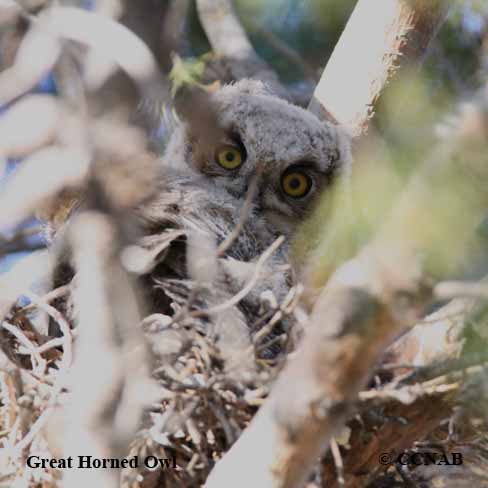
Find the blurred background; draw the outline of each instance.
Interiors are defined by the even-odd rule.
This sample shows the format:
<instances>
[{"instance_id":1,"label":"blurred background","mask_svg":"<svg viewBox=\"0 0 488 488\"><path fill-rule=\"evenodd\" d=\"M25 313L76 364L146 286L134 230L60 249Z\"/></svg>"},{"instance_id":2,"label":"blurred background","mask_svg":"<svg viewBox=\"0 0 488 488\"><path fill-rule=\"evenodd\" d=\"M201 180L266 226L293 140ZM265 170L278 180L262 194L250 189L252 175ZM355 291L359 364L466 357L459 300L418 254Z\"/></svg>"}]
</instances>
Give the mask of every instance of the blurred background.
<instances>
[{"instance_id":1,"label":"blurred background","mask_svg":"<svg viewBox=\"0 0 488 488\"><path fill-rule=\"evenodd\" d=\"M419 76L415 75L415 81L408 80L408 88L397 86L390 87L381 101L373 126L382 136L394 164L395 177L403 180L427 152L443 128L438 121L454 113L461 100L472 98L488 74L488 4L484 0L458 1L438 36L435 40ZM233 5L258 54L272 66L286 85L305 100L309 99L324 67L356 3L352 0L236 0ZM190 0L179 46L179 53L191 75L197 78L203 68L210 45L200 24L195 4ZM28 246L36 249L43 246L43 239L38 233L39 222L30 222L26 228ZM19 161L0 162L0 192L5 186ZM9 269L16 260L26 254L11 252L0 260L0 272ZM56 93L56 87L52 77L48 76L34 91ZM92 8L93 1L85 0L84 7ZM380 206L386 206L383 199Z\"/></svg>"}]
</instances>

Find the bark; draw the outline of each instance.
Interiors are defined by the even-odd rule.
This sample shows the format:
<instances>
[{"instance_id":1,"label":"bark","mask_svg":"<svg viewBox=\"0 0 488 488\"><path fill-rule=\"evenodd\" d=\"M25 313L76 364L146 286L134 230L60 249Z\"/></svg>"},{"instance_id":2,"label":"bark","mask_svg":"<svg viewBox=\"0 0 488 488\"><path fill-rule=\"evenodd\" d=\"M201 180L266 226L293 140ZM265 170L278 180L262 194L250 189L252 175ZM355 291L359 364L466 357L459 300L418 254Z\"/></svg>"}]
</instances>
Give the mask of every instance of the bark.
<instances>
[{"instance_id":1,"label":"bark","mask_svg":"<svg viewBox=\"0 0 488 488\"><path fill-rule=\"evenodd\" d=\"M479 131L468 130L470 116L459 118L458 126L449 143L443 142L420 168L399 199L390 216L371 243L352 260L344 264L333 273L315 305L301 345L282 372L269 397L247 429L225 457L218 463L208 478L207 488L218 488L229 485L236 477L247 486L291 488L303 486L316 461L325 451L333 435L342 429L360 391L373 373L375 364L381 359L390 341L418 317L422 309L432 299L428 269L436 263L439 270L445 270L465 253L470 239L484 212L487 202L482 186L475 185L469 174L483 181L486 174L483 163L486 134L484 124L478 127ZM450 409L441 403L432 409L423 409L421 403L419 409L404 412L410 420L410 428L400 435L392 425L385 424L382 431L374 435L365 457L360 454L364 446L355 450L359 457L351 460L350 469L354 471L373 470L374 455L384 446L398 446L400 451L434 429ZM447 377L423 385L419 398L425 394L435 395L460 389L459 379L450 385ZM446 195L469 195L457 209L454 203L447 214L436 201ZM439 261L439 242L445 243L456 225L456 240ZM389 398L412 403L416 396L408 389ZM436 225L420 229L418 225L426 216ZM458 158L464 154L463 174L459 173ZM458 348L452 347L452 355L457 354ZM469 157L465 154L468 146L471 151Z\"/></svg>"},{"instance_id":2,"label":"bark","mask_svg":"<svg viewBox=\"0 0 488 488\"><path fill-rule=\"evenodd\" d=\"M387 290L393 294L406 286L406 282L396 282L392 276L380 271L373 277L368 269L368 252L338 270L317 302L301 347L282 373L265 405L260 409L250 426L210 475L206 487L211 488L228 486L232 479L238 478L247 486L291 488L302 486L318 459L324 452L332 437L339 432L350 413L358 391L364 387L379 356L402 325L393 318L381 290ZM253 470L243 469L242 459L253 466Z\"/></svg>"},{"instance_id":3,"label":"bark","mask_svg":"<svg viewBox=\"0 0 488 488\"><path fill-rule=\"evenodd\" d=\"M479 307L472 298L454 300L420 322L392 345L387 351L383 361L389 365L409 365L392 369L394 386L396 378L403 385L398 388L387 383L383 389L365 391L359 395L363 401L359 407L362 423L353 422L347 448L343 453L343 458L346 487L364 487L366 480L377 479L379 472L386 467L380 463L380 456L386 452L391 458L410 449L415 442L426 439L437 430L441 436L448 437L447 429L439 429L441 422L453 415L453 408L459 399L461 386L454 372L459 369L464 380L470 369L469 365L478 362L460 359L466 341L463 333L479 312ZM324 474L328 486L337 487L334 463L329 458L324 465ZM465 474L479 483L481 478L477 478L474 455L465 459ZM452 439L449 452L458 452L463 444L463 439ZM444 372L452 383L444 382ZM439 472L435 476L448 475L445 469L443 473ZM423 469L414 472L424 475ZM422 384L422 379L431 378Z\"/></svg>"},{"instance_id":4,"label":"bark","mask_svg":"<svg viewBox=\"0 0 488 488\"><path fill-rule=\"evenodd\" d=\"M309 108L313 112L318 115L348 126L353 134L358 135L366 132L370 120L373 116L376 104L384 88L400 69L421 62L431 41L435 36L445 19L449 6L453 2L438 0L433 1L419 0L359 0L317 86Z\"/></svg>"}]
</instances>

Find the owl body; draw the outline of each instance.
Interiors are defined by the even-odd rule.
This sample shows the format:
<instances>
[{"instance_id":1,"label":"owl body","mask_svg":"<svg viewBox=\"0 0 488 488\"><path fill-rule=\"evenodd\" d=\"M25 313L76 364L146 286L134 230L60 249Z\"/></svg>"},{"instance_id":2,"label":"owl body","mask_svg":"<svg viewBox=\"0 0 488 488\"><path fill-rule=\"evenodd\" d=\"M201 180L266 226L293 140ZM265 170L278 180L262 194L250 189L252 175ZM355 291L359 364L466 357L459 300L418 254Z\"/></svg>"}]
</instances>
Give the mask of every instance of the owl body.
<instances>
[{"instance_id":1,"label":"owl body","mask_svg":"<svg viewBox=\"0 0 488 488\"><path fill-rule=\"evenodd\" d=\"M184 118L175 126L157 172L149 171L143 180L150 186L149 197L133 209L140 232L135 254L124 254L123 259L127 269L138 275L150 314L178 320L182 326L198 329L228 357L238 356L236 351L249 350L256 334L290 294L296 276L289 262L290 243L297 227L306 217L322 193L328 190L333 180L348 173L351 161L349 140L339 127L319 120L311 113L275 96L260 82L244 80L212 93L208 102L215 119L207 128L205 115L190 122ZM98 170L106 176L121 171L123 184L109 186L110 191L125 198L134 171L146 171L131 164L132 160L122 152L130 170L125 170L120 158L102 158ZM65 284L74 276L68 255L59 265L54 278L55 286ZM262 341L274 342L273 336L285 335L290 327L289 319L282 318ZM262 349L265 357L276 356L282 346L275 340L274 345ZM68 300L62 307L75 320L72 303ZM148 158L148 168L153 168L154 158Z\"/></svg>"},{"instance_id":2,"label":"owl body","mask_svg":"<svg viewBox=\"0 0 488 488\"><path fill-rule=\"evenodd\" d=\"M240 292L253 277L259 257L276 241L280 234L266 222L255 206L251 205L239 233L234 232L242 216L243 199L233 195L224 188L214 186L211 180L198 175L188 175L172 167L163 176L157 198L149 205L145 205L140 214L149 247L163 242L161 252L157 255L143 279L152 313L174 315L181 307L185 307L193 290L197 291L189 308L193 311L204 311L221 305ZM223 332L233 335L222 348L229 350L243 349L266 306L260 296L270 291L278 304L283 300L290 288L292 281L290 270L287 264L288 244L285 240L269 257L261 268L258 279L250 291L237 303L218 314L191 321L191 327L198 327L205 335L222 336ZM208 261L204 273L192 272L192 260L204 259ZM235 238L222 256L218 256L218 247L233 232Z\"/></svg>"},{"instance_id":3,"label":"owl body","mask_svg":"<svg viewBox=\"0 0 488 488\"><path fill-rule=\"evenodd\" d=\"M288 260L289 244L296 227L305 217L322 191L326 190L336 176L347 171L350 160L348 139L338 127L318 120L314 115L273 95L259 82L246 80L223 88L211 95L210 101L217 116L218 131L203 140L199 139L199 133L183 120L175 129L163 158L160 186L153 199L138 210L147 241L164 242L144 280L150 292L154 312L171 314L184 305L194 289L192 310L212 309L230 301L254 279L254 285L233 305L201 321L202 330L213 330L218 338L231 332L229 342L243 344L256 329L272 295L274 303L281 303L294 283ZM192 272L191 257L199 257L198 246L209 261L206 274L196 277ZM285 240L260 267L259 276L255 276L257 264L265 251L283 234ZM217 248L231 238L223 253L218 254ZM280 334L287 327L285 323L274 330ZM175 236L166 240L164 235Z\"/></svg>"}]
</instances>

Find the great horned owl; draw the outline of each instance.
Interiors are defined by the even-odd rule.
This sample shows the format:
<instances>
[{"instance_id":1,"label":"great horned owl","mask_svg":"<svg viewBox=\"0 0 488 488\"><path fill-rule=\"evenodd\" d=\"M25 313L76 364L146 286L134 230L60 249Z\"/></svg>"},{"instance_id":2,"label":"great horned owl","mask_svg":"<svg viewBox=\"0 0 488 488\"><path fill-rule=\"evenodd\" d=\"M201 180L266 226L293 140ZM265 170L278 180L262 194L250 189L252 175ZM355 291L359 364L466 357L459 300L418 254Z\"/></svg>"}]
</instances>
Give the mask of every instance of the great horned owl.
<instances>
[{"instance_id":1,"label":"great horned owl","mask_svg":"<svg viewBox=\"0 0 488 488\"><path fill-rule=\"evenodd\" d=\"M206 274L200 274L200 284L191 306L195 311L216 308L220 312L205 319L201 327L214 327L217 337L229 335L227 342L236 344L243 341L253 330L263 312L263 296L273 296L278 302L284 298L291 284L291 274L287 271L289 242L298 223L302 221L320 193L326 189L334 178L349 167L350 153L348 138L338 126L319 120L316 116L275 96L260 82L245 80L225 86L211 95L210 102L216 113L220 132L215 140L201 140L184 120L175 128L162 161L163 171L160 188L153 200L138 209L145 235L141 245L151 257L151 264L142 271L147 288L151 291L152 311L173 314L175 308L184 304L195 287L195 275L192 271L191 254L209 262L203 264ZM219 309L218 305L239 293L251 280L259 257L282 234L286 240L268 261L255 284L232 307ZM230 240L224 252L218 255L213 251L226 240ZM265 355L274 353L271 347ZM250 186L254 190L249 198Z\"/></svg>"}]
</instances>

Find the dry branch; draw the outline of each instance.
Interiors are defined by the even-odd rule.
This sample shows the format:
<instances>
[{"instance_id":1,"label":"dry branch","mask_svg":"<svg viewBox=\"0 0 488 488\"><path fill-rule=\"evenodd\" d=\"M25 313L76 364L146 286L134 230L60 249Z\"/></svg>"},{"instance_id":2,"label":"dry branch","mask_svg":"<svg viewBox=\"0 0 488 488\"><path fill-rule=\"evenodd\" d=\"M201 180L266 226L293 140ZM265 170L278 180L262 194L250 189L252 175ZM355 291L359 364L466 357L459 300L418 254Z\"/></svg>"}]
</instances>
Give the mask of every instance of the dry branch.
<instances>
[{"instance_id":1,"label":"dry branch","mask_svg":"<svg viewBox=\"0 0 488 488\"><path fill-rule=\"evenodd\" d=\"M463 334L470 317L475 313L475 299L460 299L454 300L418 323L392 345L387 352L387 362L393 364L407 364L416 367L426 367L450 360L459 358L462 352L464 344Z\"/></svg>"},{"instance_id":2,"label":"dry branch","mask_svg":"<svg viewBox=\"0 0 488 488\"><path fill-rule=\"evenodd\" d=\"M113 422L113 410L111 406L121 386L122 362L113 345L114 321L108 295L108 284L105 275L108 260L112 258L111 251L114 230L104 217L96 214L86 214L78 217L71 230L78 281L75 293L75 302L79 315L79 326L82 331L76 342L76 359L70 374L72 382L69 403L65 409L65 424L63 430L64 439L63 453L66 457L71 456L75 459L88 453L99 458L114 457L110 431L106 431L105 411L110 415L109 422ZM64 474L63 484L67 487L80 487L88 485L114 487L118 486L117 471L73 469ZM90 381L86 382L87 374L90 374Z\"/></svg>"},{"instance_id":3,"label":"dry branch","mask_svg":"<svg viewBox=\"0 0 488 488\"><path fill-rule=\"evenodd\" d=\"M249 486L274 487L295 487L302 486L317 460L346 420L359 390L365 386L371 371L385 347L399 330L400 324L393 318L384 292L393 295L407 289L412 290L413 283L384 280L387 275L380 265L376 270L377 275L373 275L369 264L373 253L366 253L355 261L348 263L333 276L316 304L302 344L283 371L266 403L262 406L250 426L210 475L206 486L210 488L227 486L235 475ZM243 469L242 458L253 464L254 470Z\"/></svg>"},{"instance_id":4,"label":"dry branch","mask_svg":"<svg viewBox=\"0 0 488 488\"><path fill-rule=\"evenodd\" d=\"M435 37L446 16L449 6L453 2L442 0L359 0L317 86L309 109L318 115L349 127L353 134L359 135L365 132L373 115L376 104L384 88L400 69L421 62L431 40Z\"/></svg>"},{"instance_id":5,"label":"dry branch","mask_svg":"<svg viewBox=\"0 0 488 488\"><path fill-rule=\"evenodd\" d=\"M279 95L288 98L287 91L279 80L277 75L265 61L256 53L234 11L231 0L197 0L197 7L200 20L212 47L216 54L221 57L228 66L233 78L237 80L245 78L252 78L260 80L266 83Z\"/></svg>"},{"instance_id":6,"label":"dry branch","mask_svg":"<svg viewBox=\"0 0 488 488\"><path fill-rule=\"evenodd\" d=\"M452 415L453 408L463 393L463 384L469 376L486 374L486 365L480 357L462 358L463 350L466 346L465 332L468 326L476 322L484 304L471 298L460 298L451 302L421 321L388 348L383 360L393 367L393 380L380 387L359 393L361 423L350 430L347 449L343 455L347 486L364 486L366 480L375 479L383 468L378 461L380 453L398 454L405 452L421 440L427 439L437 430L437 436L447 445L452 443L451 452L460 451L463 441L456 442L445 429L439 428L443 421ZM481 479L477 473L474 452L465 459L465 473L476 485ZM330 460L324 465L326 479L336 488L334 469Z\"/></svg>"},{"instance_id":7,"label":"dry branch","mask_svg":"<svg viewBox=\"0 0 488 488\"><path fill-rule=\"evenodd\" d=\"M226 487L234 476L251 486L292 488L303 486L316 460L327 448L333 435L340 431L352 409L360 389L368 380L375 364L380 360L389 342L411 322L431 298L431 290L426 285L429 269L448 269L448 263L457 262L464 253L488 203L483 186L475 184L474 178L485 179L486 173L482 156L486 139L485 125L479 124L476 130L466 130L471 118L465 114L459 121L449 142L443 141L421 167L400 197L389 218L372 241L357 257L343 265L333 273L315 305L301 345L282 372L269 397L247 429L210 475L206 487L211 488ZM437 409L424 425L418 419L419 430L401 438L407 443L432 430L442 409ZM456 228L456 241L439 253L439 246L446 229ZM451 196L452 206L448 212L432 198L433 194L440 198L444 191ZM436 224L419 230L415 224L424 219L426 214ZM464 166L460 174L456 154L464 154ZM255 468L249 471L243 459ZM431 393L442 393L444 389L438 388ZM457 204L452 198L454 194L460 199ZM331 269L334 257L329 257ZM317 267L312 260L311 268ZM467 146L471 152L466 156Z\"/></svg>"},{"instance_id":8,"label":"dry branch","mask_svg":"<svg viewBox=\"0 0 488 488\"><path fill-rule=\"evenodd\" d=\"M3 320L19 296L26 290L41 283L48 287L48 280L50 269L52 264L47 251L43 250L31 254L18 262L11 270L1 275L0 284L0 320Z\"/></svg>"},{"instance_id":9,"label":"dry branch","mask_svg":"<svg viewBox=\"0 0 488 488\"><path fill-rule=\"evenodd\" d=\"M17 103L4 114L0 120L0 134L3 136L0 144L0 157L21 157L27 155L40 148L54 141L56 135L59 130L60 121L62 117L61 105L57 103L54 97L47 95L31 95L25 97ZM43 120L32 120L32 113L43 113ZM19 127L23 127L23 131L18 130Z\"/></svg>"},{"instance_id":10,"label":"dry branch","mask_svg":"<svg viewBox=\"0 0 488 488\"><path fill-rule=\"evenodd\" d=\"M76 356L71 373L71 390L68 404L64 413L64 455L76 457L89 454L99 458L124 458L128 453L128 446L139 426L143 405L149 400L138 395L139 386L148 384L147 354L139 330L134 327L139 321L139 307L128 277L113 252L119 247L116 241L116 228L110 218L98 212L84 212L72 223L69 234L74 250L74 258L77 276L74 294L79 326L81 330L76 343ZM81 469L73 469L66 473L63 482L66 487L80 487L89 485L118 487L120 472L116 471Z\"/></svg>"}]
</instances>

